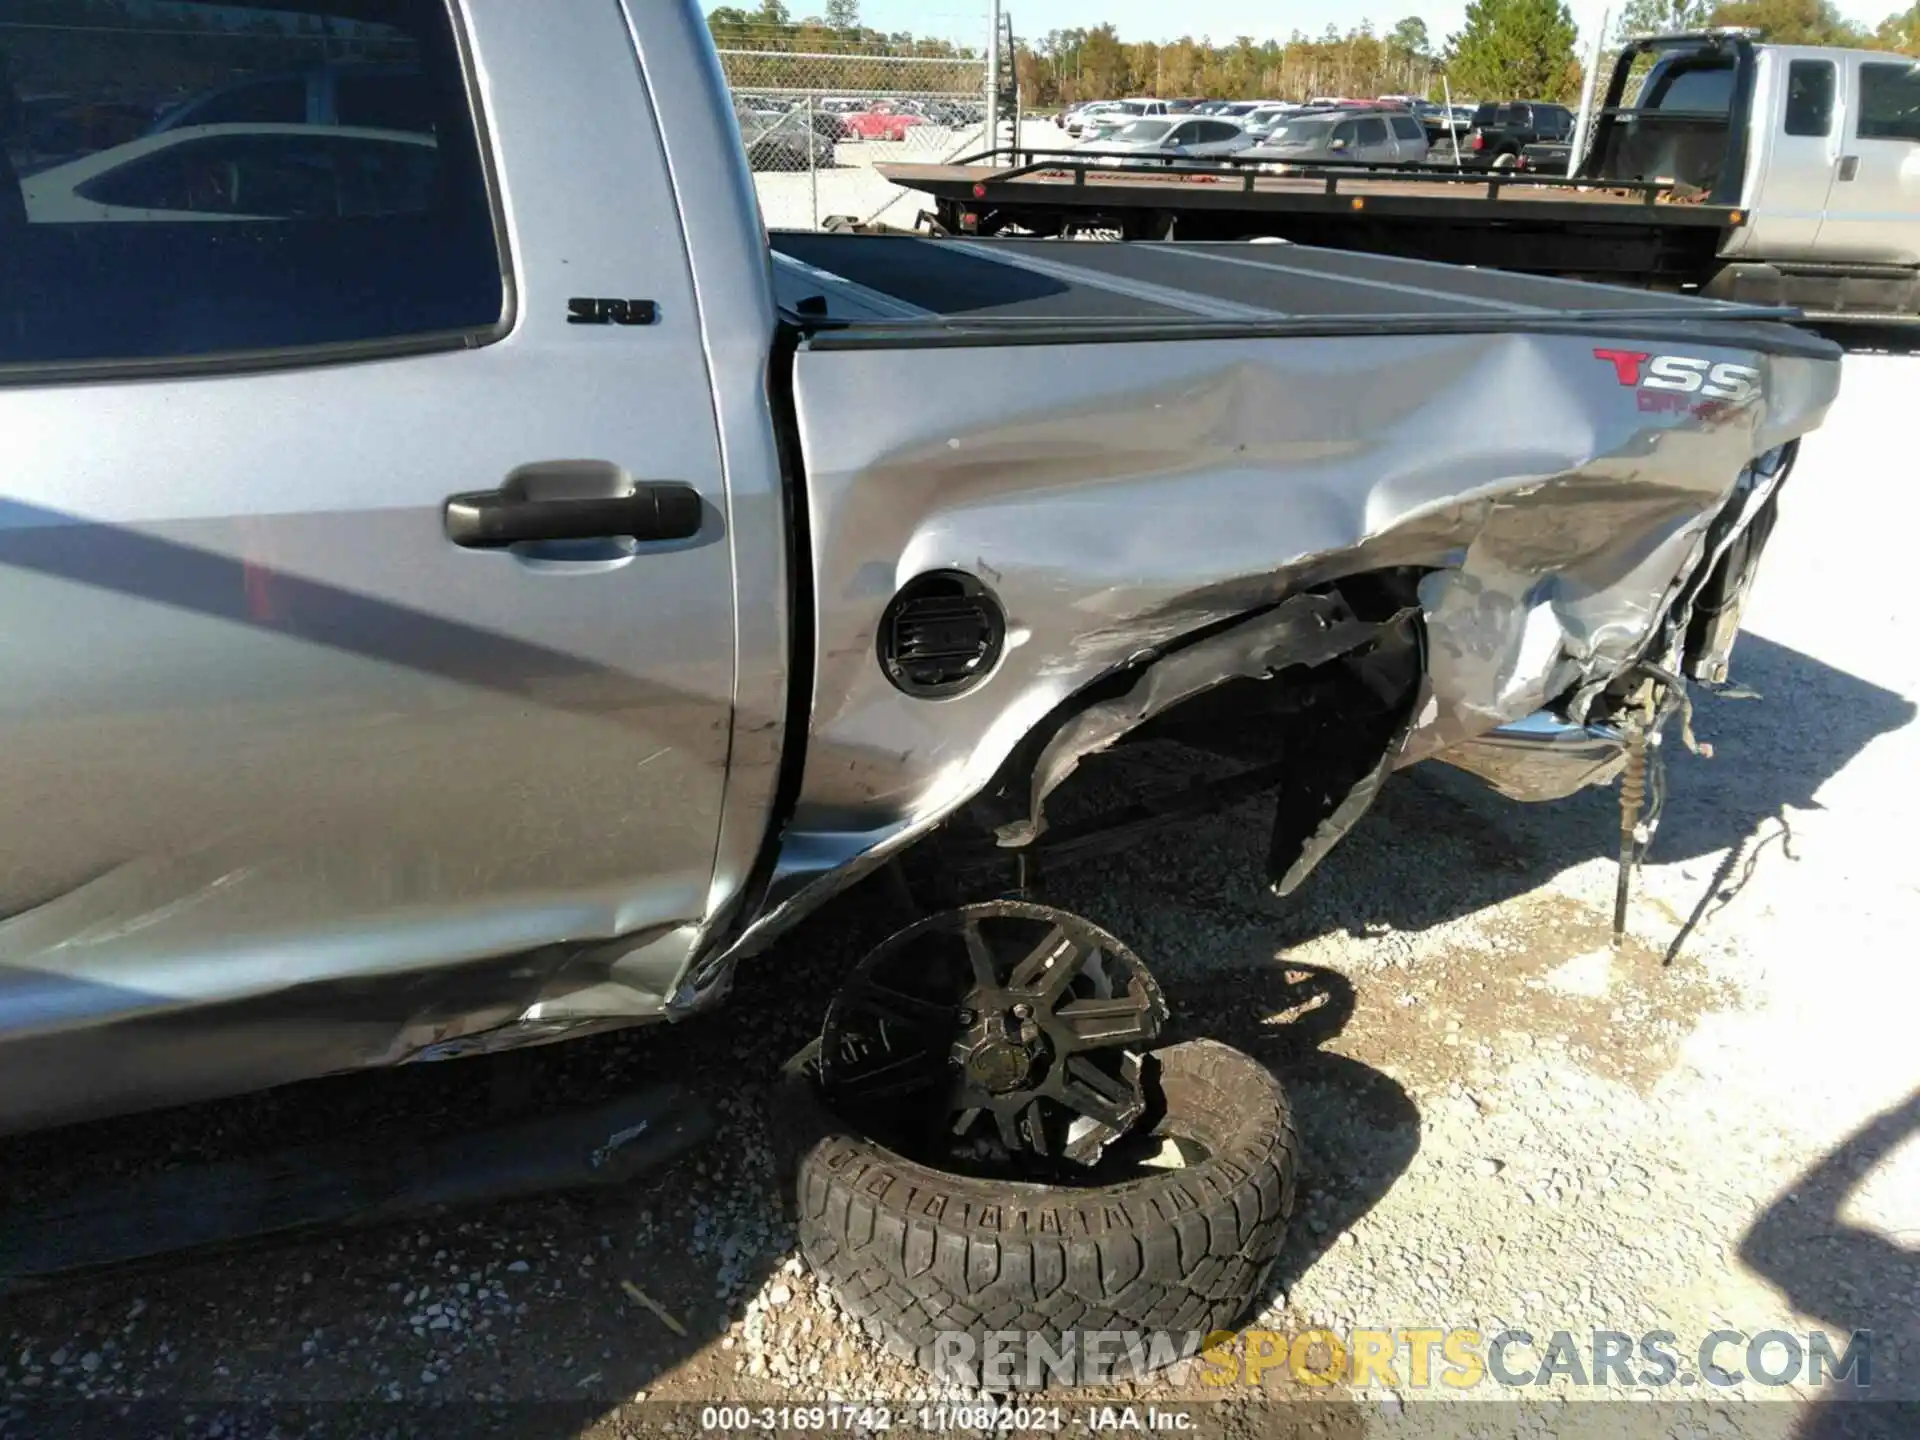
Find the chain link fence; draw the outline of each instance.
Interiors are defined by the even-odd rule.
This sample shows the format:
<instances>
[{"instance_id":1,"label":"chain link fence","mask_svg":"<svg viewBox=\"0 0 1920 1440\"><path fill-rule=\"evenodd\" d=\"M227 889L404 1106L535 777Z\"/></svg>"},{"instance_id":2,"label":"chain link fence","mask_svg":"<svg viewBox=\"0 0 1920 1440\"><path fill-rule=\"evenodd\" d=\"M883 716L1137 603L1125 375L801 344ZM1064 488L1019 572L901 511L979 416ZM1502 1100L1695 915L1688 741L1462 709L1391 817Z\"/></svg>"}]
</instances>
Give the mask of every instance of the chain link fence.
<instances>
[{"instance_id":1,"label":"chain link fence","mask_svg":"<svg viewBox=\"0 0 1920 1440\"><path fill-rule=\"evenodd\" d=\"M755 178L766 223L772 228L817 229L828 216L844 215L867 221L912 198L875 171L879 162L938 163L986 150L986 61L942 55L845 53L723 49L719 52L732 93L736 121Z\"/></svg>"}]
</instances>

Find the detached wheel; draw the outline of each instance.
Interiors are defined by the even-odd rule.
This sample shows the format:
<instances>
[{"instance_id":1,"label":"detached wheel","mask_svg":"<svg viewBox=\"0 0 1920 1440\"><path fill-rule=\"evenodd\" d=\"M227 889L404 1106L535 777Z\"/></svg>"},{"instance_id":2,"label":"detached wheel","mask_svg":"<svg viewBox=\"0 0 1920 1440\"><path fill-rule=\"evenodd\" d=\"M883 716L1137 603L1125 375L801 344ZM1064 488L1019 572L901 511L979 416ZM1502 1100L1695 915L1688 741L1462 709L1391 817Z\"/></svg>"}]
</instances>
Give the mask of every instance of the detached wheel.
<instances>
[{"instance_id":1,"label":"detached wheel","mask_svg":"<svg viewBox=\"0 0 1920 1440\"><path fill-rule=\"evenodd\" d=\"M797 1177L800 1245L807 1259L872 1335L893 1353L947 1376L983 1383L972 1367L997 1352L1011 1355L1015 1385L1091 1379L1081 1367L1062 1375L1055 1357L1080 1357L1088 1336L1101 1332L1111 1362L1114 1332L1128 1332L1152 1348L1155 1332L1169 1332L1173 1345L1147 1351L1162 1365L1197 1348L1201 1338L1242 1318L1259 1294L1283 1241L1293 1203L1298 1142L1283 1090L1263 1065L1215 1041L1193 1041L1144 1055L1140 1070L1148 1110L1141 1121L1076 1182L1043 1184L932 1167L866 1138L827 1112L816 1085L818 1045L790 1065L786 1089L793 1119L806 1126Z\"/></svg>"}]
</instances>

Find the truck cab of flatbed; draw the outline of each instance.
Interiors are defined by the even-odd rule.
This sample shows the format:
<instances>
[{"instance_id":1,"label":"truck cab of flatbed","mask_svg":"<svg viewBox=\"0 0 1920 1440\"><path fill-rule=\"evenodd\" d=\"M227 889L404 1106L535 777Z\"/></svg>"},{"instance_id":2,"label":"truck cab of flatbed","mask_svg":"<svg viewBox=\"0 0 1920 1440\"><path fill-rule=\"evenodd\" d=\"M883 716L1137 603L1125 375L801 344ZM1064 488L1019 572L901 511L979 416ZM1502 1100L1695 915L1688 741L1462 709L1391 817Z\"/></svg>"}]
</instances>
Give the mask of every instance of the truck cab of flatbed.
<instances>
[{"instance_id":1,"label":"truck cab of flatbed","mask_svg":"<svg viewBox=\"0 0 1920 1440\"><path fill-rule=\"evenodd\" d=\"M1655 35L1631 41L1619 52L1585 130L1558 151L1558 174L1534 165L1497 171L1323 161L1289 165L1281 175L1243 157L1189 165L1148 177L1104 171L1098 158L1025 151L946 166L882 166L895 182L935 197L939 222L962 233L1062 235L1096 232L1131 240L1238 240L1256 238L1684 292L1801 309L1816 318L1885 320L1920 318L1920 61L1887 52L1767 45L1743 29Z\"/></svg>"},{"instance_id":2,"label":"truck cab of flatbed","mask_svg":"<svg viewBox=\"0 0 1920 1440\"><path fill-rule=\"evenodd\" d=\"M1756 43L1745 31L1635 41L1623 54L1580 176L1672 179L1742 213L1718 252L1722 267L1709 284L1709 293L1844 315L1920 313L1920 61L1886 52Z\"/></svg>"}]
</instances>

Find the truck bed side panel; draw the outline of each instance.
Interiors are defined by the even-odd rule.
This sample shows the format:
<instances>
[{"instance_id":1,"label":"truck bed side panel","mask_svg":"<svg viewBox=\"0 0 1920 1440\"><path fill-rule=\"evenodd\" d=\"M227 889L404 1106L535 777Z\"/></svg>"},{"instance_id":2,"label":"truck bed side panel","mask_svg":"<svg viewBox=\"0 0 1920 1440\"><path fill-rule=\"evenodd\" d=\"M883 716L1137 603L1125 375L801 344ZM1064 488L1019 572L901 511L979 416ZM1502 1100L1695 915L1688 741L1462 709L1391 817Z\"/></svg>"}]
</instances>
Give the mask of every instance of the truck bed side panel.
<instances>
[{"instance_id":1,"label":"truck bed side panel","mask_svg":"<svg viewBox=\"0 0 1920 1440\"><path fill-rule=\"evenodd\" d=\"M1402 565L1432 569L1422 591L1434 696L1399 761L1407 764L1528 714L1635 653L1700 557L1705 531L1753 460L1816 425L1838 386L1833 361L1693 340L1689 355L1756 371L1754 395L1735 407L1680 408L1626 382L1602 352L1660 350L1609 335L1545 336L1520 332L1363 339L1248 339L1102 345L802 350L796 365L820 604L816 699L807 782L794 828L789 898L802 897L809 875L921 834L986 782L1027 729L1092 681L1137 655L1338 576ZM874 659L882 609L908 579L950 567L985 579L1006 609L1010 639L997 674L969 694L931 704L895 691Z\"/></svg>"}]
</instances>

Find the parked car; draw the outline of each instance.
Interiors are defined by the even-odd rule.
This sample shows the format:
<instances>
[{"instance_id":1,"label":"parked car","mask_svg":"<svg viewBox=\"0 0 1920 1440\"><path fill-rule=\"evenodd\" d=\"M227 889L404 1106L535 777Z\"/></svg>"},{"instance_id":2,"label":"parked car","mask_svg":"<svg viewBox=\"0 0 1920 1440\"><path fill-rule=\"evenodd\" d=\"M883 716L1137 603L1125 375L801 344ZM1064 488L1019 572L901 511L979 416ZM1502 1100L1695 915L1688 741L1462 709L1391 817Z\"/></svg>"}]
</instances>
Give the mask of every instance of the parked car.
<instances>
[{"instance_id":1,"label":"parked car","mask_svg":"<svg viewBox=\"0 0 1920 1440\"><path fill-rule=\"evenodd\" d=\"M810 126L804 113L777 113L752 109L736 101L733 110L741 141L752 170L789 173L832 168L837 164L836 142L816 124Z\"/></svg>"},{"instance_id":2,"label":"parked car","mask_svg":"<svg viewBox=\"0 0 1920 1440\"><path fill-rule=\"evenodd\" d=\"M1516 168L1523 172L1547 175L1567 175L1571 161L1571 141L1541 141L1525 147L1521 153Z\"/></svg>"},{"instance_id":3,"label":"parked car","mask_svg":"<svg viewBox=\"0 0 1920 1440\"><path fill-rule=\"evenodd\" d=\"M1089 121L1101 115L1127 113L1118 101L1103 101L1085 104L1070 111L1064 119L1063 126L1071 137L1078 138L1082 135Z\"/></svg>"},{"instance_id":4,"label":"parked car","mask_svg":"<svg viewBox=\"0 0 1920 1440\"><path fill-rule=\"evenodd\" d=\"M1163 116L1168 113L1167 102L1153 99L1129 99L1096 103L1085 108L1069 120L1067 127L1070 135L1082 136L1090 123L1096 119L1126 121L1143 118Z\"/></svg>"},{"instance_id":5,"label":"parked car","mask_svg":"<svg viewBox=\"0 0 1920 1440\"><path fill-rule=\"evenodd\" d=\"M1129 166L1168 165L1235 154L1252 146L1253 140L1239 125L1221 118L1196 116L1185 118L1171 117L1134 120L1110 135L1088 143L1084 148L1096 148L1104 154L1117 156L1114 163Z\"/></svg>"},{"instance_id":6,"label":"parked car","mask_svg":"<svg viewBox=\"0 0 1920 1440\"><path fill-rule=\"evenodd\" d=\"M921 114L929 123L949 128L959 128L978 123L984 118L980 108L961 102L935 98L911 102L913 112Z\"/></svg>"},{"instance_id":7,"label":"parked car","mask_svg":"<svg viewBox=\"0 0 1920 1440\"><path fill-rule=\"evenodd\" d=\"M1574 122L1573 112L1561 105L1542 102L1515 102L1502 104L1487 103L1479 106L1474 113L1463 157L1478 165L1504 168L1515 165L1526 146L1545 140L1565 140L1571 136Z\"/></svg>"},{"instance_id":8,"label":"parked car","mask_svg":"<svg viewBox=\"0 0 1920 1440\"><path fill-rule=\"evenodd\" d=\"M911 130L928 123L925 117L909 110L894 102L880 102L867 109L841 117L845 126L854 137L868 141L903 142Z\"/></svg>"},{"instance_id":9,"label":"parked car","mask_svg":"<svg viewBox=\"0 0 1920 1440\"><path fill-rule=\"evenodd\" d=\"M809 110L801 108L799 113L805 114L816 133L827 141L835 143L856 139L855 134L842 114L827 111L816 106Z\"/></svg>"},{"instance_id":10,"label":"parked car","mask_svg":"<svg viewBox=\"0 0 1920 1440\"><path fill-rule=\"evenodd\" d=\"M1262 142L1247 152L1245 158L1283 166L1316 162L1342 161L1381 165L1414 164L1426 161L1429 148L1424 128L1407 112L1371 113L1338 112L1294 116L1273 128Z\"/></svg>"},{"instance_id":11,"label":"parked car","mask_svg":"<svg viewBox=\"0 0 1920 1440\"><path fill-rule=\"evenodd\" d=\"M1257 144L1263 141L1275 127L1299 112L1301 107L1285 103L1275 103L1260 107L1241 119L1242 127Z\"/></svg>"},{"instance_id":12,"label":"parked car","mask_svg":"<svg viewBox=\"0 0 1920 1440\"><path fill-rule=\"evenodd\" d=\"M0 1130L29 1129L379 1066L437 1061L670 1020L740 1044L714 1013L741 966L856 886L890 878L929 911L819 989L819 1048L779 1086L809 1117L790 1129L806 1259L896 1349L1016 1326L1058 1356L1084 1332L1225 1329L1266 1296L1300 1157L1284 1093L1265 1065L1205 1038L1174 1044L1165 992L1123 940L1039 898L1006 902L1013 860L1043 876L1155 813L1272 800L1255 852L1262 884L1293 894L1401 768L1439 758L1522 798L1559 798L1652 753L1694 679L1722 678L1795 450L1838 393L1838 347L1740 306L1271 246L1056 244L768 231L696 0L557 6L382 0L379 42L417 53L420 132L374 142L431 168L394 210L332 215L285 189L184 224L177 213L41 217L0 171L1 612L7 617L0 774ZM393 1195L391 1147L365 1187L333 1180L343 1134L280 1166L219 1157L230 1187L202 1206L170 1153L160 1204L122 1217L93 1192L58 1197L65 1250L290 1226ZM167 26L54 28L35 52L63 74L180 83L245 62L224 1L167 0ZM480 1157L494 1186L525 1187L576 1125L548 1112L501 1151L472 1136L422 1178L443 1201ZM594 1184L698 1106L681 1088L647 1122L582 1138L564 1174ZM1112 748L1176 740L1164 792L1079 784ZM368 38L363 0L302 0L321 32ZM19 1227L0 1251L0 1281L48 1249ZM304 144L351 158L353 127L294 126ZM164 159L220 126L136 140Z\"/></svg>"},{"instance_id":13,"label":"parked car","mask_svg":"<svg viewBox=\"0 0 1920 1440\"><path fill-rule=\"evenodd\" d=\"M1080 128L1080 143L1085 146L1104 142L1120 131L1140 122L1134 117L1124 112L1102 112L1090 117L1083 122Z\"/></svg>"},{"instance_id":14,"label":"parked car","mask_svg":"<svg viewBox=\"0 0 1920 1440\"><path fill-rule=\"evenodd\" d=\"M1456 130L1456 122L1451 112L1444 105L1423 100L1415 100L1410 110L1426 132L1430 145L1437 144L1443 140L1451 140ZM1459 128L1462 134L1467 127L1463 124Z\"/></svg>"}]
</instances>

